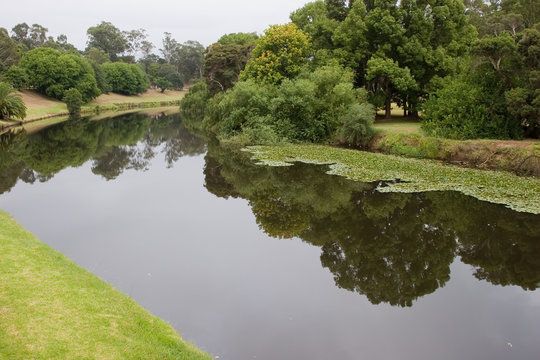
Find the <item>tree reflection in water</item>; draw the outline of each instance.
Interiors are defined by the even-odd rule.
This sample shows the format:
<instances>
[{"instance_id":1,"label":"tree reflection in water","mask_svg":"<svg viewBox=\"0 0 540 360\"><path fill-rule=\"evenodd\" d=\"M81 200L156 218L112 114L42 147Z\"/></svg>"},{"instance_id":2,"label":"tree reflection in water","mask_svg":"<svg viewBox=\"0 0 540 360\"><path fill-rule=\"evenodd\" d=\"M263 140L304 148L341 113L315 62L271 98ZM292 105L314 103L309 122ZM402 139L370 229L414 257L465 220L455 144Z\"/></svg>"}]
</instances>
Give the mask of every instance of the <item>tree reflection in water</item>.
<instances>
[{"instance_id":1,"label":"tree reflection in water","mask_svg":"<svg viewBox=\"0 0 540 360\"><path fill-rule=\"evenodd\" d=\"M286 167L255 166L248 153L224 148L193 135L186 129L178 114L154 116L131 114L98 121L83 118L73 119L31 135L21 132L0 137L0 193L10 190L19 179L27 183L47 181L64 168L91 162L92 172L111 181L129 169L144 171L158 154L163 154L167 166L171 167L180 157L203 154L208 149L205 159L205 187L212 193L222 198L235 197L247 199L260 228L269 235L280 239L297 237L308 243L321 248L321 264L332 272L337 286L365 295L373 304L386 303L399 306L411 306L415 300L444 286L450 278L450 267L456 256L474 267L474 277L498 285L517 285L526 290L536 290L540 284L540 234L537 215L514 212L502 206L480 201L454 192L435 192L411 194L377 192L374 184L360 183L325 174L326 166L302 164Z\"/></svg>"},{"instance_id":2,"label":"tree reflection in water","mask_svg":"<svg viewBox=\"0 0 540 360\"><path fill-rule=\"evenodd\" d=\"M139 113L134 113L96 121L85 118L73 118L65 122L47 128L37 133L28 135L23 131L2 136L0 156L0 193L7 191L20 179L25 182L46 181L65 168L80 166L88 161L92 161L92 172L109 180L115 179L126 170L131 169L145 171L151 160L159 153L163 153L168 167L172 166L181 157L203 154L206 150L205 141L187 131L178 114L167 115L161 114L151 116Z\"/></svg>"},{"instance_id":3,"label":"tree reflection in water","mask_svg":"<svg viewBox=\"0 0 540 360\"><path fill-rule=\"evenodd\" d=\"M219 197L241 197L247 199L261 229L269 235L278 238L297 237L322 249L321 264L332 272L337 286L363 294L374 304L385 303L401 306L411 306L415 300L444 286L450 278L450 266L457 255L462 261L475 267L475 277L498 285L517 285L527 290L537 289L540 281L540 230L534 225L539 218L534 215L514 212L502 206L486 203L454 192L438 192L409 194L376 192L375 185L349 181L341 177L323 174L327 167L299 163L288 167L256 166L245 152L228 151L212 145L206 157L206 188Z\"/></svg>"}]
</instances>

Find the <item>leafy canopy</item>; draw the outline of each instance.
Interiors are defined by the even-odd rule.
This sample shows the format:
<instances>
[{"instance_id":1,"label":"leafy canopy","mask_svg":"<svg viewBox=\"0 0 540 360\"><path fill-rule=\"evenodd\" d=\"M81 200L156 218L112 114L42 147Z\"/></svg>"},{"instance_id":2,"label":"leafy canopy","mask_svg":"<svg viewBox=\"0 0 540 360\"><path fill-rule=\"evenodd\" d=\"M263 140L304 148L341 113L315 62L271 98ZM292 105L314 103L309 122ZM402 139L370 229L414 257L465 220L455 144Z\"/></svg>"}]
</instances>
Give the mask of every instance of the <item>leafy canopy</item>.
<instances>
[{"instance_id":1,"label":"leafy canopy","mask_svg":"<svg viewBox=\"0 0 540 360\"><path fill-rule=\"evenodd\" d=\"M257 40L257 44L252 53L250 59L240 77L243 80L251 79L258 80L273 84L279 84L283 79L295 77L300 71L303 65L307 63L308 56L311 54L311 42L309 36L299 29L295 24L290 23L285 25L273 25L268 28L263 36Z\"/></svg>"}]
</instances>

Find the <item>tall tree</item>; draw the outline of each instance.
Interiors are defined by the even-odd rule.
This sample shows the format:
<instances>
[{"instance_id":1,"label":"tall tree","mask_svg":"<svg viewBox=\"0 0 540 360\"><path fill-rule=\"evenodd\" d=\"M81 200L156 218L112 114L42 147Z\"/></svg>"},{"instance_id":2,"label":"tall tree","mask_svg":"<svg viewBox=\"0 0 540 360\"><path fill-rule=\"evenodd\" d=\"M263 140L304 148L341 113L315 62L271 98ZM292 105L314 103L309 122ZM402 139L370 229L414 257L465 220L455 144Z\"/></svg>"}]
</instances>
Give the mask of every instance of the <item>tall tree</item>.
<instances>
[{"instance_id":1,"label":"tall tree","mask_svg":"<svg viewBox=\"0 0 540 360\"><path fill-rule=\"evenodd\" d=\"M11 66L18 63L20 59L20 55L18 51L17 46L14 41L10 38L8 33L6 29L0 27L0 73Z\"/></svg>"},{"instance_id":2,"label":"tall tree","mask_svg":"<svg viewBox=\"0 0 540 360\"><path fill-rule=\"evenodd\" d=\"M317 1L308 3L301 8L291 13L290 18L295 25L311 37L314 50L333 49L334 45L332 39L335 30L341 22L330 16L328 8L324 1L319 0Z\"/></svg>"},{"instance_id":3,"label":"tall tree","mask_svg":"<svg viewBox=\"0 0 540 360\"><path fill-rule=\"evenodd\" d=\"M294 24L290 23L285 25L273 25L268 28L263 36L257 40L257 44L253 51L244 71L243 71L240 78L260 80L274 84L279 83L284 79L293 77L300 72L302 65L307 63L308 57L311 53L311 42L309 36L302 31Z\"/></svg>"},{"instance_id":4,"label":"tall tree","mask_svg":"<svg viewBox=\"0 0 540 360\"><path fill-rule=\"evenodd\" d=\"M12 39L17 43L21 44L25 50L30 50L44 45L47 40L47 35L48 29L38 24L34 24L30 27L27 23L21 23L16 25L12 29Z\"/></svg>"},{"instance_id":5,"label":"tall tree","mask_svg":"<svg viewBox=\"0 0 540 360\"><path fill-rule=\"evenodd\" d=\"M173 60L178 72L181 74L185 82L202 77L203 55L205 49L198 41L188 40L177 47Z\"/></svg>"},{"instance_id":6,"label":"tall tree","mask_svg":"<svg viewBox=\"0 0 540 360\"><path fill-rule=\"evenodd\" d=\"M179 46L178 42L174 39L172 38L171 33L165 31L164 36L164 37L162 41L162 49L160 49L161 54L162 54L165 61L170 64L173 60L174 56L177 51Z\"/></svg>"},{"instance_id":7,"label":"tall tree","mask_svg":"<svg viewBox=\"0 0 540 360\"><path fill-rule=\"evenodd\" d=\"M119 55L126 51L128 43L122 31L112 24L113 23L103 21L98 25L88 28L87 32L88 36L87 46L86 50L93 48L100 49L109 54L111 61L116 61Z\"/></svg>"},{"instance_id":8,"label":"tall tree","mask_svg":"<svg viewBox=\"0 0 540 360\"><path fill-rule=\"evenodd\" d=\"M221 44L219 42L208 47L205 52L204 59L203 76L208 86L208 88L213 95L221 91L223 92L232 87L238 80L240 73L245 67L254 45L250 44L246 45L236 44Z\"/></svg>"},{"instance_id":9,"label":"tall tree","mask_svg":"<svg viewBox=\"0 0 540 360\"><path fill-rule=\"evenodd\" d=\"M126 52L131 56L136 57L138 53L143 45L143 42L147 41L147 35L145 29L140 28L135 30L127 31L123 32L124 36L127 41L127 47Z\"/></svg>"}]
</instances>

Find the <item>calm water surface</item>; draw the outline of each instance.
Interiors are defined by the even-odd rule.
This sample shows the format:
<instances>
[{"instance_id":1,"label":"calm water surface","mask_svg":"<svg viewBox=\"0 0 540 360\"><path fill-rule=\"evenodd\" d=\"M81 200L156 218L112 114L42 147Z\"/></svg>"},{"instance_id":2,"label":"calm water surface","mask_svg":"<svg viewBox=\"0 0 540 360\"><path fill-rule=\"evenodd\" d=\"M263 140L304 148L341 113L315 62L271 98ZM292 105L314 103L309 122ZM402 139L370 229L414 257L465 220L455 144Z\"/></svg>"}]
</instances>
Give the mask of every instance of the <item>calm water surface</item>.
<instances>
[{"instance_id":1,"label":"calm water surface","mask_svg":"<svg viewBox=\"0 0 540 360\"><path fill-rule=\"evenodd\" d=\"M374 191L375 184L356 183L325 174L326 167L301 164L280 169L253 165L246 153L227 151L188 133L178 115L156 116L134 114L98 121L72 120L33 134L4 137L0 143L0 206L39 238L138 301L143 306L175 327L183 337L220 359L537 359L540 355L540 217L516 212L452 192L413 194L384 194Z\"/></svg>"}]
</instances>

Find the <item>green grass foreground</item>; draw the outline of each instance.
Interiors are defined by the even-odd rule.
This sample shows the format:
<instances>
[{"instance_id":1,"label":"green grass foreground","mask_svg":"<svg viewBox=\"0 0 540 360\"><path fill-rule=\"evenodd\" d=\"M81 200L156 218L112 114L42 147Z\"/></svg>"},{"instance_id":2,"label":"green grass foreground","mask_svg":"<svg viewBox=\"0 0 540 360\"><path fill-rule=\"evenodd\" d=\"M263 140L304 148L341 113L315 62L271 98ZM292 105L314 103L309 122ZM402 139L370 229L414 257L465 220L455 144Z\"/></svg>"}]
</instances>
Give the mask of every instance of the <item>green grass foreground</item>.
<instances>
[{"instance_id":1,"label":"green grass foreground","mask_svg":"<svg viewBox=\"0 0 540 360\"><path fill-rule=\"evenodd\" d=\"M4 212L0 211L0 359L160 359L211 359L211 357L183 340L166 322L153 316L135 302L100 279L76 265L64 256L42 243Z\"/></svg>"},{"instance_id":2,"label":"green grass foreground","mask_svg":"<svg viewBox=\"0 0 540 360\"><path fill-rule=\"evenodd\" d=\"M261 164L275 166L284 166L296 161L320 164L330 164L330 174L340 175L356 181L368 182L400 180L403 182L385 184L377 189L382 192L406 192L404 193L431 191L458 191L482 200L505 205L517 211L540 214L540 178L520 177L511 173L502 171L481 170L445 165L438 161L414 159L390 155L386 155L320 145L286 145L284 146L254 146L247 148Z\"/></svg>"}]
</instances>

